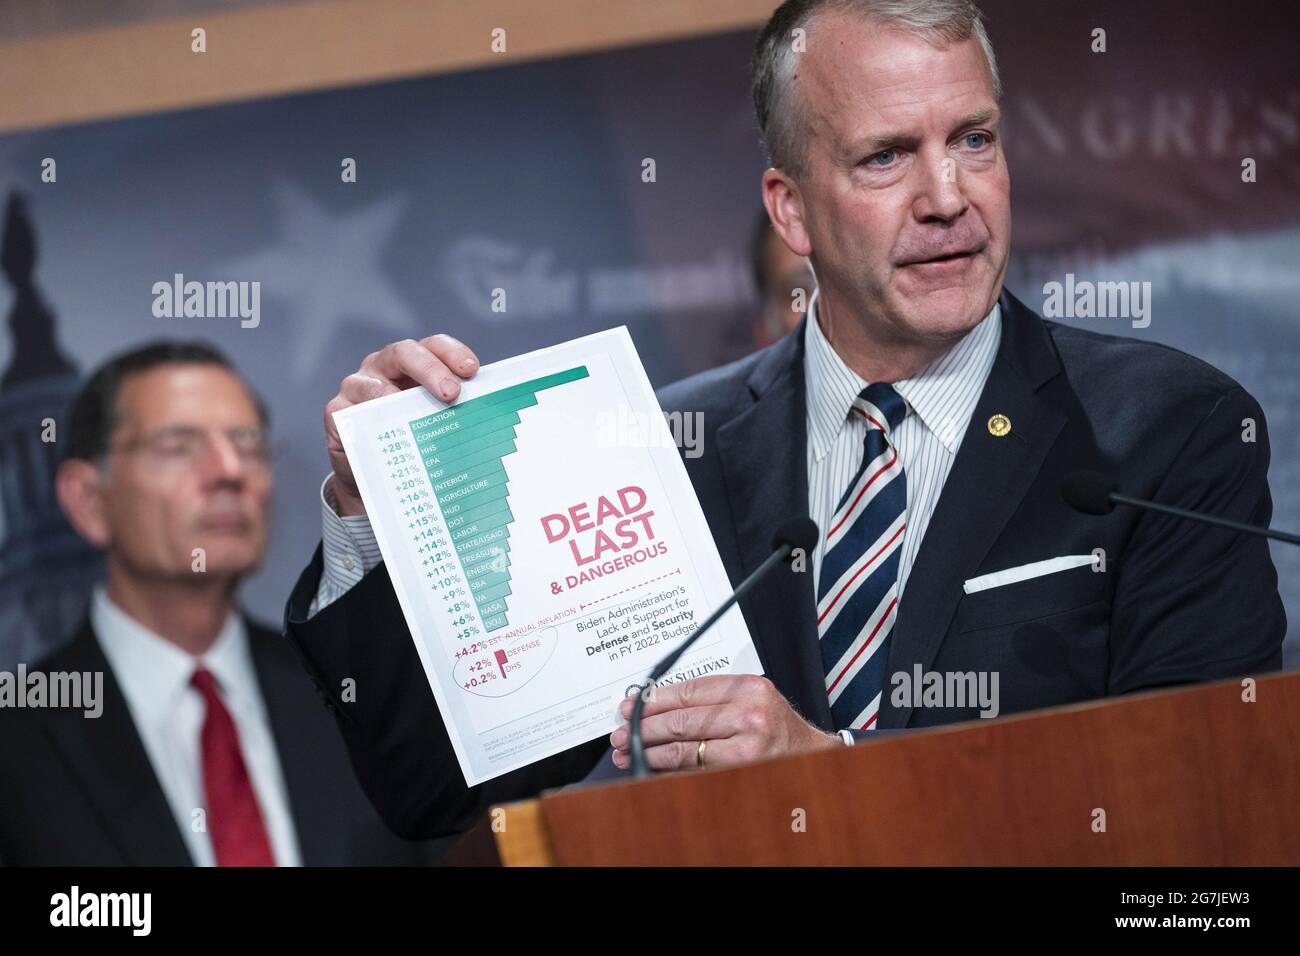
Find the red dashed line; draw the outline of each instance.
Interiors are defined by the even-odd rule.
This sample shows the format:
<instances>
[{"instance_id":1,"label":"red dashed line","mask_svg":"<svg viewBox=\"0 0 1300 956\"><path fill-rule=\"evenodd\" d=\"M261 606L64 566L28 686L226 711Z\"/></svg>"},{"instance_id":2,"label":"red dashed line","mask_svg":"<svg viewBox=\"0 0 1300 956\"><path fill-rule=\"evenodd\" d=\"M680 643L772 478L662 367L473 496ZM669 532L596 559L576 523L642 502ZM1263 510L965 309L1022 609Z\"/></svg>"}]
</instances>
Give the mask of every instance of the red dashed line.
<instances>
[{"instance_id":1,"label":"red dashed line","mask_svg":"<svg viewBox=\"0 0 1300 956\"><path fill-rule=\"evenodd\" d=\"M671 576L682 573L680 567L673 571L612 593L589 602L584 603L580 601L580 611L597 603L605 601L629 591L637 589Z\"/></svg>"}]
</instances>

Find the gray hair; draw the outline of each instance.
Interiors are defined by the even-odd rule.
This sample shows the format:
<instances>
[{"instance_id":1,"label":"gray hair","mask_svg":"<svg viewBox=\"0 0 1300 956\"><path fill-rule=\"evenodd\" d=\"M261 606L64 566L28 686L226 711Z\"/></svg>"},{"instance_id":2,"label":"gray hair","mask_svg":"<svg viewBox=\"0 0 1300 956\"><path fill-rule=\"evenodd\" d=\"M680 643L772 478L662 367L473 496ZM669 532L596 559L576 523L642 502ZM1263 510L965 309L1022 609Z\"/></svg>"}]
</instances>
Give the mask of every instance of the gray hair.
<instances>
[{"instance_id":1,"label":"gray hair","mask_svg":"<svg viewBox=\"0 0 1300 956\"><path fill-rule=\"evenodd\" d=\"M972 0L787 0L775 11L757 39L752 62L752 92L760 131L771 164L798 179L805 173L806 118L801 104L797 104L793 81L797 54L792 41L792 31L807 28L815 17L825 11L841 11L899 29L935 44L959 42L975 37L989 66L995 98L1000 98L1002 90L994 52L983 23L983 14Z\"/></svg>"}]
</instances>

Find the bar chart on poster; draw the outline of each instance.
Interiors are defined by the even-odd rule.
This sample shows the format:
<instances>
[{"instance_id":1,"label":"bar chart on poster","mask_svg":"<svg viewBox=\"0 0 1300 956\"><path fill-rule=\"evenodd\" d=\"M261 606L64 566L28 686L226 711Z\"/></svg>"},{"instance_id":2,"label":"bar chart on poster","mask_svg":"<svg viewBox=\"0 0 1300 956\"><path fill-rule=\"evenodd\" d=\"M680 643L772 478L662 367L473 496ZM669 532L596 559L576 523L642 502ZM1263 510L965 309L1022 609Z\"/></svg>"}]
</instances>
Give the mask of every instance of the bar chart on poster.
<instances>
[{"instance_id":1,"label":"bar chart on poster","mask_svg":"<svg viewBox=\"0 0 1300 956\"><path fill-rule=\"evenodd\" d=\"M619 328L487 366L463 385L458 402L449 406L419 387L339 411L336 421L394 588L468 784L473 785L614 730L616 705L729 594L729 583L679 453L626 330ZM665 677L666 683L716 673L762 673L742 617L735 609Z\"/></svg>"},{"instance_id":2,"label":"bar chart on poster","mask_svg":"<svg viewBox=\"0 0 1300 956\"><path fill-rule=\"evenodd\" d=\"M516 433L523 411L537 404L539 392L588 376L587 369L581 366L516 385L410 422L409 428L416 453L431 484L430 492L443 519L447 537L421 545L436 568L428 573L455 573L451 551L464 571L455 586L466 587L476 606L484 634L506 626L510 590L509 529L514 519L509 504L509 480L502 460L516 451ZM408 461L404 450L398 464ZM409 507L412 516L423 513Z\"/></svg>"}]
</instances>

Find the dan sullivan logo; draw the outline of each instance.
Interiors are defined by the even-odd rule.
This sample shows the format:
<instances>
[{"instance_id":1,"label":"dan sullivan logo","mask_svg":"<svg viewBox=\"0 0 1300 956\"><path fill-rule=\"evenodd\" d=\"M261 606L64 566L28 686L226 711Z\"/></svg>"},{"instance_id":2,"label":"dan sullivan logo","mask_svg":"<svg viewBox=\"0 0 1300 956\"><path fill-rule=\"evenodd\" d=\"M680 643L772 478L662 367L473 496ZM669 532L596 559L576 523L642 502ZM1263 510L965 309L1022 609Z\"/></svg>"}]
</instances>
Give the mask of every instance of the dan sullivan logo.
<instances>
[{"instance_id":1,"label":"dan sullivan logo","mask_svg":"<svg viewBox=\"0 0 1300 956\"><path fill-rule=\"evenodd\" d=\"M160 281L154 283L151 290L154 296L152 311L156 318L240 318L241 328L257 328L260 323L260 281L186 281L182 273L176 273L171 283Z\"/></svg>"},{"instance_id":2,"label":"dan sullivan logo","mask_svg":"<svg viewBox=\"0 0 1300 956\"><path fill-rule=\"evenodd\" d=\"M151 893L82 893L77 885L73 885L68 893L56 893L51 898L50 924L54 927L130 927L134 936L148 936L151 931Z\"/></svg>"}]
</instances>

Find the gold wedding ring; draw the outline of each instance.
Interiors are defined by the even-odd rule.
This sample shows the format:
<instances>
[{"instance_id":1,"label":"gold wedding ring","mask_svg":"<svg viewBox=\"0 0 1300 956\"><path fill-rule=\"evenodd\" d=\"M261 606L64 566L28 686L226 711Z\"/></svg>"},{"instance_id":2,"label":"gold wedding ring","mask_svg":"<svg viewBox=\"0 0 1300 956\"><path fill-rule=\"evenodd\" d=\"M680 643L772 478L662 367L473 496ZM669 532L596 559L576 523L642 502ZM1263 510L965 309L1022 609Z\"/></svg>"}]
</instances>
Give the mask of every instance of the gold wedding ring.
<instances>
[{"instance_id":1,"label":"gold wedding ring","mask_svg":"<svg viewBox=\"0 0 1300 956\"><path fill-rule=\"evenodd\" d=\"M700 740L697 749L697 767L701 768L705 768L705 758L706 740Z\"/></svg>"}]
</instances>

